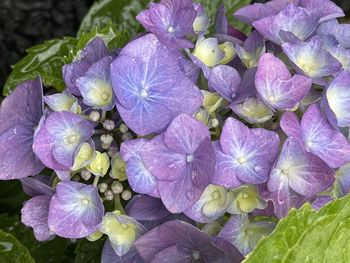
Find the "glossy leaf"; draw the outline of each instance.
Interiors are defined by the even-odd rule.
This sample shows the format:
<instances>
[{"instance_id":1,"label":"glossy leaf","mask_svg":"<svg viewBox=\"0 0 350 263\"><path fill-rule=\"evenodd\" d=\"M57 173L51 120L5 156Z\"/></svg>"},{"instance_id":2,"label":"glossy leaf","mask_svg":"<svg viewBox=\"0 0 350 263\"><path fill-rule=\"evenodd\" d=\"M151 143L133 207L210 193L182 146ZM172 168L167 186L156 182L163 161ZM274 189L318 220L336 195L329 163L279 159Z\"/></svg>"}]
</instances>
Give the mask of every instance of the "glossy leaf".
<instances>
[{"instance_id":1,"label":"glossy leaf","mask_svg":"<svg viewBox=\"0 0 350 263\"><path fill-rule=\"evenodd\" d=\"M16 239L12 234L4 232L5 231L0 230L0 262L13 263L19 263L17 262L26 263L33 263L35 262L27 248Z\"/></svg>"},{"instance_id":2,"label":"glossy leaf","mask_svg":"<svg viewBox=\"0 0 350 263\"><path fill-rule=\"evenodd\" d=\"M305 204L300 210L293 209L289 212L288 216L279 222L274 232L268 237L260 241L254 251L250 253L244 263L265 263L307 262L311 263L322 262L333 263L346 262L350 262L350 256L349 252L350 248L350 194L345 197L332 202L320 209L318 213L314 211L309 203Z\"/></svg>"},{"instance_id":3,"label":"glossy leaf","mask_svg":"<svg viewBox=\"0 0 350 263\"><path fill-rule=\"evenodd\" d=\"M8 96L16 87L16 86L26 80L33 79L39 75L40 75L45 86L50 87L54 87L61 92L64 88L64 84L62 76L62 67L65 61L64 57L69 54L70 50L74 48L78 41L77 39L69 37L61 39L53 39L32 47L27 50L28 55L13 66L12 71L6 82L5 86L3 90L3 95Z\"/></svg>"},{"instance_id":4,"label":"glossy leaf","mask_svg":"<svg viewBox=\"0 0 350 263\"><path fill-rule=\"evenodd\" d=\"M99 240L92 242L89 241L85 239L81 239L78 243L78 244L75 250L76 257L75 259L75 263L91 263L100 262L102 250L105 240L105 238L100 238Z\"/></svg>"}]
</instances>

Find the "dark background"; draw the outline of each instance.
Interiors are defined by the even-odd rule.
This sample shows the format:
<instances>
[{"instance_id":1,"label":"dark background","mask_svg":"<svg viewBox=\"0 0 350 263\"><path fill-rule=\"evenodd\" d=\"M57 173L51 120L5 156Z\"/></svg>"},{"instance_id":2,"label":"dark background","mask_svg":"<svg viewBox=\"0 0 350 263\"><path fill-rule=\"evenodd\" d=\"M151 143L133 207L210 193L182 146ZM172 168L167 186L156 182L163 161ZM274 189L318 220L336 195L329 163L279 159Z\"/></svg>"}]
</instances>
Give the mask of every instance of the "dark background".
<instances>
[{"instance_id":1,"label":"dark background","mask_svg":"<svg viewBox=\"0 0 350 263\"><path fill-rule=\"evenodd\" d=\"M5 81L11 70L11 66L20 60L25 54L26 49L45 40L67 36L75 36L82 18L94 1L95 0L0 0L0 89L1 91ZM333 0L340 6L349 14L350 8L349 0ZM266 2L263 0L258 0L254 2Z\"/></svg>"}]
</instances>

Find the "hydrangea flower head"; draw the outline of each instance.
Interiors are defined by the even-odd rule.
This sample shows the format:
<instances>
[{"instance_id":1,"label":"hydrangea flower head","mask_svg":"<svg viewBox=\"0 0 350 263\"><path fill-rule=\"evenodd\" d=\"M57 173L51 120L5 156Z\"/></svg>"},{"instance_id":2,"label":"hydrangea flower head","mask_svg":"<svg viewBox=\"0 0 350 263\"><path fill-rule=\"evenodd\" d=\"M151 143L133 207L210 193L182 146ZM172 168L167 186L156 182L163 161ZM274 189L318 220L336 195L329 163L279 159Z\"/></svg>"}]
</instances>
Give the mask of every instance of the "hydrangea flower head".
<instances>
[{"instance_id":1,"label":"hydrangea flower head","mask_svg":"<svg viewBox=\"0 0 350 263\"><path fill-rule=\"evenodd\" d=\"M172 119L180 113L184 113L193 114L198 110L202 102L202 96L196 85L181 72L178 58L175 54L170 52L152 33L130 42L120 53L118 58L114 60L111 66L111 70L112 82L114 90L118 99L117 108L121 116L127 125L135 132L140 135L144 135L161 130L170 123Z\"/></svg>"},{"instance_id":2,"label":"hydrangea flower head","mask_svg":"<svg viewBox=\"0 0 350 263\"><path fill-rule=\"evenodd\" d=\"M142 159L146 167L157 179L157 186L161 199L168 210L174 213L178 213L184 211L196 202L200 197L206 187L210 182L214 173L215 167L215 154L210 141L210 135L207 127L199 121L185 114L180 114L174 119L165 132L146 143L141 150Z\"/></svg>"},{"instance_id":3,"label":"hydrangea flower head","mask_svg":"<svg viewBox=\"0 0 350 263\"><path fill-rule=\"evenodd\" d=\"M29 80L18 86L12 94L3 100L0 110L0 141L1 145L0 150L0 179L5 180L24 178L28 176L37 174L45 167L34 153L32 147L34 134L37 127L43 114L43 100L41 79L37 77L34 81Z\"/></svg>"}]
</instances>

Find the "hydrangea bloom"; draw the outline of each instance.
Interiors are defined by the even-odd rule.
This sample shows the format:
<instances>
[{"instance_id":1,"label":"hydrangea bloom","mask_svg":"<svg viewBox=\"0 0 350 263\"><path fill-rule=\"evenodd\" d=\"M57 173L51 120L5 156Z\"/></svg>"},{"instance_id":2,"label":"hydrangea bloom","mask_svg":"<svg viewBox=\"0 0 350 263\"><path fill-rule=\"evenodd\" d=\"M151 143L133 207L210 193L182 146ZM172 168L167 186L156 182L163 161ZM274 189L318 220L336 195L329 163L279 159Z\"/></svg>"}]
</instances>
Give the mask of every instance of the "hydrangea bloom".
<instances>
[{"instance_id":1,"label":"hydrangea bloom","mask_svg":"<svg viewBox=\"0 0 350 263\"><path fill-rule=\"evenodd\" d=\"M175 213L182 212L191 206L199 199L205 188L210 182L214 173L215 167L215 154L210 141L210 135L206 126L199 121L185 114L181 114L174 119L165 132L146 143L141 150L141 155L146 167L157 179L157 186L161 199L169 211Z\"/></svg>"},{"instance_id":2,"label":"hydrangea bloom","mask_svg":"<svg viewBox=\"0 0 350 263\"><path fill-rule=\"evenodd\" d=\"M161 130L170 123L175 116L182 112L190 114L196 113L202 101L202 96L195 84L182 73L180 69L178 57L161 44L152 33L130 42L120 53L118 58L114 60L111 66L113 87L118 99L117 108L122 118L131 129L140 135L144 135Z\"/></svg>"}]
</instances>

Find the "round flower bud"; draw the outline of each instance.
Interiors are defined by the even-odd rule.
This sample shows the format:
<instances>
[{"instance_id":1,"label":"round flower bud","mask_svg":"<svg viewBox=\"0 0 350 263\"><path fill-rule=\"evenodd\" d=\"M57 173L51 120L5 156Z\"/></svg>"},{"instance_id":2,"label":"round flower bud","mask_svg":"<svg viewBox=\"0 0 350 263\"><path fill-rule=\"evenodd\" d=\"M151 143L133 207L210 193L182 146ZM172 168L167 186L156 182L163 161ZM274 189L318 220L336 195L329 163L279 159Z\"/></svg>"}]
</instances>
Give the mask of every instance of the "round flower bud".
<instances>
[{"instance_id":1,"label":"round flower bud","mask_svg":"<svg viewBox=\"0 0 350 263\"><path fill-rule=\"evenodd\" d=\"M218 43L218 39L214 38L209 38L205 39L204 37L200 37L197 41L193 54L194 56L207 66L209 67L213 67L219 64L221 60L223 60L225 56L225 52L220 48Z\"/></svg>"},{"instance_id":2,"label":"round flower bud","mask_svg":"<svg viewBox=\"0 0 350 263\"><path fill-rule=\"evenodd\" d=\"M131 191L127 190L124 190L121 195L121 198L126 201L130 199L131 199L132 195Z\"/></svg>"},{"instance_id":3,"label":"round flower bud","mask_svg":"<svg viewBox=\"0 0 350 263\"><path fill-rule=\"evenodd\" d=\"M122 123L119 127L119 131L122 133L126 133L129 129L126 124Z\"/></svg>"},{"instance_id":4,"label":"round flower bud","mask_svg":"<svg viewBox=\"0 0 350 263\"><path fill-rule=\"evenodd\" d=\"M94 122L95 122L99 121L100 117L101 117L99 112L97 111L91 111L89 115L89 119Z\"/></svg>"},{"instance_id":5,"label":"round flower bud","mask_svg":"<svg viewBox=\"0 0 350 263\"><path fill-rule=\"evenodd\" d=\"M90 241L91 242L96 241L102 237L103 235L103 233L99 231L96 232L86 237L86 239Z\"/></svg>"},{"instance_id":6,"label":"round flower bud","mask_svg":"<svg viewBox=\"0 0 350 263\"><path fill-rule=\"evenodd\" d=\"M113 193L118 194L122 193L123 191L123 185L118 181L114 181L111 186L111 189Z\"/></svg>"},{"instance_id":7,"label":"round flower bud","mask_svg":"<svg viewBox=\"0 0 350 263\"><path fill-rule=\"evenodd\" d=\"M104 193L107 191L108 187L109 186L105 183L100 183L98 186L99 192Z\"/></svg>"},{"instance_id":8,"label":"round flower bud","mask_svg":"<svg viewBox=\"0 0 350 263\"><path fill-rule=\"evenodd\" d=\"M107 153L103 153L96 151L95 152L95 156L87 167L88 170L92 173L97 176L104 176L107 172L110 166L110 161L109 157Z\"/></svg>"},{"instance_id":9,"label":"round flower bud","mask_svg":"<svg viewBox=\"0 0 350 263\"><path fill-rule=\"evenodd\" d=\"M110 146L108 150L108 154L110 158L114 158L113 157L118 151L118 147L114 146Z\"/></svg>"},{"instance_id":10,"label":"round flower bud","mask_svg":"<svg viewBox=\"0 0 350 263\"><path fill-rule=\"evenodd\" d=\"M80 173L82 179L86 180L86 181L90 179L92 174L91 173L90 171L84 169L84 171L83 169Z\"/></svg>"},{"instance_id":11,"label":"round flower bud","mask_svg":"<svg viewBox=\"0 0 350 263\"><path fill-rule=\"evenodd\" d=\"M113 200L114 196L113 192L110 190L108 190L104 193L106 200L110 201Z\"/></svg>"},{"instance_id":12,"label":"round flower bud","mask_svg":"<svg viewBox=\"0 0 350 263\"><path fill-rule=\"evenodd\" d=\"M227 41L219 45L219 48L225 52L225 54L224 58L220 61L220 64L226 64L233 60L236 54L236 50L232 42Z\"/></svg>"},{"instance_id":13,"label":"round flower bud","mask_svg":"<svg viewBox=\"0 0 350 263\"><path fill-rule=\"evenodd\" d=\"M102 134L100 137L101 142L105 144L111 144L113 141L113 136L110 134Z\"/></svg>"},{"instance_id":14,"label":"round flower bud","mask_svg":"<svg viewBox=\"0 0 350 263\"><path fill-rule=\"evenodd\" d=\"M126 172L126 164L122 158L121 157L119 153L116 153L111 160L111 168L110 177L114 178L112 179L117 179L120 181L124 181L127 179Z\"/></svg>"},{"instance_id":15,"label":"round flower bud","mask_svg":"<svg viewBox=\"0 0 350 263\"><path fill-rule=\"evenodd\" d=\"M101 143L101 145L102 149L107 150L110 148L111 144L109 144Z\"/></svg>"},{"instance_id":16,"label":"round flower bud","mask_svg":"<svg viewBox=\"0 0 350 263\"><path fill-rule=\"evenodd\" d=\"M111 131L114 130L115 126L115 122L112 120L106 119L103 123L103 127L107 130Z\"/></svg>"},{"instance_id":17,"label":"round flower bud","mask_svg":"<svg viewBox=\"0 0 350 263\"><path fill-rule=\"evenodd\" d=\"M84 167L89 164L90 160L91 161L94 156L94 150L92 146L88 143L83 143L80 147L75 157L73 167L70 169L74 171L75 171L80 169Z\"/></svg>"}]
</instances>

